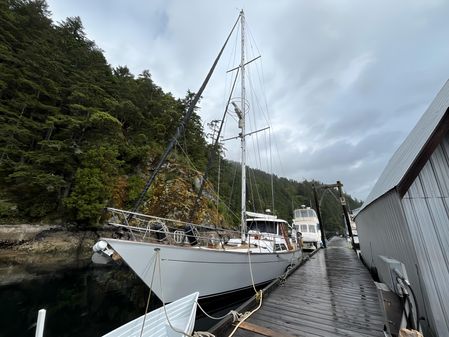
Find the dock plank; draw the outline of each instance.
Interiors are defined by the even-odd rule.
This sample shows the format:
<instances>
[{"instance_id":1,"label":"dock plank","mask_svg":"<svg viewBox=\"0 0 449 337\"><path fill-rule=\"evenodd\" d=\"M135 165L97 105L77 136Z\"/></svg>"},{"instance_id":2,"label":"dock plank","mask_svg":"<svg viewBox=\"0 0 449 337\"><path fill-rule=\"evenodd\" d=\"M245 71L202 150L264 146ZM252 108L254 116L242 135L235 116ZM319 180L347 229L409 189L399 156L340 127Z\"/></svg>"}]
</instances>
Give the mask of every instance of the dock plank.
<instances>
[{"instance_id":1,"label":"dock plank","mask_svg":"<svg viewBox=\"0 0 449 337\"><path fill-rule=\"evenodd\" d=\"M282 332L278 330L276 331L271 329L247 322L244 322L240 324L239 328L252 332L256 333L256 334L268 337L294 337L291 335L289 335Z\"/></svg>"},{"instance_id":2,"label":"dock plank","mask_svg":"<svg viewBox=\"0 0 449 337\"><path fill-rule=\"evenodd\" d=\"M374 283L369 273L352 250L348 248L345 239L337 238L331 241L327 249L323 249L318 252L307 262L290 276L283 285L276 289L265 298L262 307L249 318L247 326L255 329L240 329L233 335L238 337L263 336L260 332L278 331L284 335L302 337L354 337L358 336L367 337L383 337L383 319Z\"/></svg>"}]
</instances>

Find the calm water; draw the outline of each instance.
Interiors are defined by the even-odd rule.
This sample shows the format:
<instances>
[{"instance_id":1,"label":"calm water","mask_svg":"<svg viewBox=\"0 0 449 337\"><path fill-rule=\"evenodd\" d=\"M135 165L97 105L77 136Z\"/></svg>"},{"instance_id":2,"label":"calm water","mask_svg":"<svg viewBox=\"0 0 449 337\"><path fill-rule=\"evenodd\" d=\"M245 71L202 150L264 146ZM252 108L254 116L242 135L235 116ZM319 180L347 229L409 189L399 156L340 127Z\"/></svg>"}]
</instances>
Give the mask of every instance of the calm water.
<instances>
[{"instance_id":1,"label":"calm water","mask_svg":"<svg viewBox=\"0 0 449 337\"><path fill-rule=\"evenodd\" d=\"M42 308L47 309L44 337L85 336L100 336L129 321L143 314L149 290L126 266L99 266L88 264L81 267L73 267L55 271L47 269L43 271L38 268L32 268L31 272L33 279L26 279L7 285L0 286L0 337L35 336L35 326L38 310ZM207 310L218 316L236 307L251 294L235 298L229 298L224 302L206 303ZM204 318L198 309L195 329L204 330L212 326L216 322L209 319ZM161 303L157 297L153 296L150 303L150 310L160 307Z\"/></svg>"}]
</instances>

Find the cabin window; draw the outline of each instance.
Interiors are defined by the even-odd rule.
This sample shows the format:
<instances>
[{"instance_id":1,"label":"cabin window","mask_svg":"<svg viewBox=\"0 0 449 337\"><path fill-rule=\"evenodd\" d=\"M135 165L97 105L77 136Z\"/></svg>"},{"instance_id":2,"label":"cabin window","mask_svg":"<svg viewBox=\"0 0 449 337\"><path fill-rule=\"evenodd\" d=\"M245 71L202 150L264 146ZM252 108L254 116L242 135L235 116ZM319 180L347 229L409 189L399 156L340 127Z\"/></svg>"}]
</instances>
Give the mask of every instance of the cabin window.
<instances>
[{"instance_id":1,"label":"cabin window","mask_svg":"<svg viewBox=\"0 0 449 337\"><path fill-rule=\"evenodd\" d=\"M300 225L300 231L303 232L307 232L308 231L307 228L307 224L304 224Z\"/></svg>"},{"instance_id":2,"label":"cabin window","mask_svg":"<svg viewBox=\"0 0 449 337\"><path fill-rule=\"evenodd\" d=\"M277 225L275 222L263 221L248 220L247 224L248 230L253 230L266 233L270 233L277 234Z\"/></svg>"},{"instance_id":3,"label":"cabin window","mask_svg":"<svg viewBox=\"0 0 449 337\"><path fill-rule=\"evenodd\" d=\"M275 244L275 251L278 251L287 250L286 245L282 243L283 244Z\"/></svg>"},{"instance_id":4,"label":"cabin window","mask_svg":"<svg viewBox=\"0 0 449 337\"><path fill-rule=\"evenodd\" d=\"M315 225L308 225L308 229L310 233L316 233L316 229Z\"/></svg>"}]
</instances>

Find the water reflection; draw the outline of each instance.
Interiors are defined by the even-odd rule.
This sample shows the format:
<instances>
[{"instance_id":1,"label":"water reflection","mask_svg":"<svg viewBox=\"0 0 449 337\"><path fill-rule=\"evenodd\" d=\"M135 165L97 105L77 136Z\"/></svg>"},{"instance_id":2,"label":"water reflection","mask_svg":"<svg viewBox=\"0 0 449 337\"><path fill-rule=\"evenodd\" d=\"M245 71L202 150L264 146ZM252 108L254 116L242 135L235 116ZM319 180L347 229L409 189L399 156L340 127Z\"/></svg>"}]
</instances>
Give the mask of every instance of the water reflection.
<instances>
[{"instance_id":1,"label":"water reflection","mask_svg":"<svg viewBox=\"0 0 449 337\"><path fill-rule=\"evenodd\" d=\"M4 282L0 286L0 337L35 337L35 327L38 309L47 308L44 336L49 337L82 336L100 336L129 321L136 318L144 313L149 290L143 282L126 266L108 266L100 267L84 261L83 263L57 270L46 267L41 270L39 267L25 266L26 273L20 268L21 272L10 272L10 282ZM233 297L228 296L217 301L202 302L207 312L219 317L234 308L251 296L252 292L245 292ZM216 322L205 317L198 308L195 330L206 330ZM162 302L154 295L150 299L150 310L160 307ZM1 271L12 270L3 266Z\"/></svg>"},{"instance_id":2,"label":"water reflection","mask_svg":"<svg viewBox=\"0 0 449 337\"><path fill-rule=\"evenodd\" d=\"M103 268L88 265L81 268L72 268L42 274L32 279L0 287L0 336L34 336L37 311L41 308L47 309L47 317L45 327L45 337L68 336L99 336L126 322L143 314L148 293L148 288L125 267ZM160 306L160 301L154 296L151 300L151 310Z\"/></svg>"}]
</instances>

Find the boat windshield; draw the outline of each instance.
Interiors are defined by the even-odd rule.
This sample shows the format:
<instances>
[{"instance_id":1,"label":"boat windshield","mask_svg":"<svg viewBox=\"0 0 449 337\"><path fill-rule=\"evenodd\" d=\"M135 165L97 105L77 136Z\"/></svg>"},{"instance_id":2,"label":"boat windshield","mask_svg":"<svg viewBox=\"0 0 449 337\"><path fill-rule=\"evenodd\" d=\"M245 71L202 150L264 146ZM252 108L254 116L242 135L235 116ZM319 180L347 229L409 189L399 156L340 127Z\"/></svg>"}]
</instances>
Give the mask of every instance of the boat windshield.
<instances>
[{"instance_id":1,"label":"boat windshield","mask_svg":"<svg viewBox=\"0 0 449 337\"><path fill-rule=\"evenodd\" d=\"M298 219L301 218L308 218L315 217L317 216L315 210L311 209L298 209L294 210L294 217Z\"/></svg>"},{"instance_id":2,"label":"boat windshield","mask_svg":"<svg viewBox=\"0 0 449 337\"><path fill-rule=\"evenodd\" d=\"M274 221L254 220L248 220L247 222L247 226L248 230L253 230L261 232L277 234L277 229L278 223Z\"/></svg>"}]
</instances>

